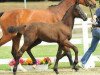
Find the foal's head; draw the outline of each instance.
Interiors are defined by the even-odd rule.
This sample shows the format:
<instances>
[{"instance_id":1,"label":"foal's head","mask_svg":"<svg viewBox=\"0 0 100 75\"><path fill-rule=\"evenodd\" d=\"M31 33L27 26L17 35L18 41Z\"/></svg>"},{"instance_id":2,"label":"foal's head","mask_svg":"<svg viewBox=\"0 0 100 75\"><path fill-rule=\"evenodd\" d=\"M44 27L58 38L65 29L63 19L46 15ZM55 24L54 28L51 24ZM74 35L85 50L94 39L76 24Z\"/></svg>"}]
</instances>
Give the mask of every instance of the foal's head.
<instances>
[{"instance_id":1,"label":"foal's head","mask_svg":"<svg viewBox=\"0 0 100 75\"><path fill-rule=\"evenodd\" d=\"M84 20L85 22L87 20L87 16L86 15L82 10L78 4L74 4L76 5L71 6L66 12L62 20L63 22L68 24L68 22L74 22L75 17L76 18L80 18Z\"/></svg>"},{"instance_id":2,"label":"foal's head","mask_svg":"<svg viewBox=\"0 0 100 75\"><path fill-rule=\"evenodd\" d=\"M86 15L80 7L79 5L75 5L75 7L73 9L73 16L79 18L83 19L85 22L87 20L87 16Z\"/></svg>"}]
</instances>

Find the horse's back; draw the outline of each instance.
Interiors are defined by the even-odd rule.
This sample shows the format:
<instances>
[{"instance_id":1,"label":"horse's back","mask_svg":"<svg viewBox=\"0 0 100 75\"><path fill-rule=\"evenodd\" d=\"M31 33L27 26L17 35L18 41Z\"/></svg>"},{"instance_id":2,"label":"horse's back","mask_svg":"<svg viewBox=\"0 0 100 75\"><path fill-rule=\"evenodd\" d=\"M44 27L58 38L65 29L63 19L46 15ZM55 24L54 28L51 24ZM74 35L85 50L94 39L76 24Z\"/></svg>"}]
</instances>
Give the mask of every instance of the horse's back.
<instances>
[{"instance_id":1,"label":"horse's back","mask_svg":"<svg viewBox=\"0 0 100 75\"><path fill-rule=\"evenodd\" d=\"M4 13L2 17L1 16L1 20L3 20L7 21L9 18L11 20L12 18L12 21L17 20L21 26L22 23L23 24L35 22L47 22L52 23L53 22L52 18L53 19L52 17L54 16L48 9L38 10L22 9L17 9L15 10L9 11ZM11 17L12 16L14 17ZM9 20L9 22L10 22L10 21Z\"/></svg>"},{"instance_id":2,"label":"horse's back","mask_svg":"<svg viewBox=\"0 0 100 75\"><path fill-rule=\"evenodd\" d=\"M41 22L48 23L46 22L51 23L55 22L53 20L54 15L53 17L53 15L48 9L38 10L24 9L18 9L14 10L8 11L3 14L0 19L2 31L5 32L9 26L17 26L21 25L26 24L28 25L29 23L36 22Z\"/></svg>"}]
</instances>

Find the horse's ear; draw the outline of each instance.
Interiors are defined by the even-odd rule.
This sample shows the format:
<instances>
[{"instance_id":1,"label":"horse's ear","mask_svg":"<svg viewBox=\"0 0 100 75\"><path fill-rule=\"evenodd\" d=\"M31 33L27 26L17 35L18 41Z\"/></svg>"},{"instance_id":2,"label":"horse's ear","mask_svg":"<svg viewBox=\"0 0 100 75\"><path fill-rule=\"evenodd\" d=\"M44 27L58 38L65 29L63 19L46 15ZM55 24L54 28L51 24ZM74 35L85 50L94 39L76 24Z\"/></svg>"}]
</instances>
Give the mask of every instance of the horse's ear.
<instances>
[{"instance_id":1,"label":"horse's ear","mask_svg":"<svg viewBox=\"0 0 100 75\"><path fill-rule=\"evenodd\" d=\"M26 25L22 26L25 28L26 28Z\"/></svg>"},{"instance_id":2,"label":"horse's ear","mask_svg":"<svg viewBox=\"0 0 100 75\"><path fill-rule=\"evenodd\" d=\"M25 29L27 25L25 24L24 24L20 26L17 26L22 29L23 27Z\"/></svg>"}]
</instances>

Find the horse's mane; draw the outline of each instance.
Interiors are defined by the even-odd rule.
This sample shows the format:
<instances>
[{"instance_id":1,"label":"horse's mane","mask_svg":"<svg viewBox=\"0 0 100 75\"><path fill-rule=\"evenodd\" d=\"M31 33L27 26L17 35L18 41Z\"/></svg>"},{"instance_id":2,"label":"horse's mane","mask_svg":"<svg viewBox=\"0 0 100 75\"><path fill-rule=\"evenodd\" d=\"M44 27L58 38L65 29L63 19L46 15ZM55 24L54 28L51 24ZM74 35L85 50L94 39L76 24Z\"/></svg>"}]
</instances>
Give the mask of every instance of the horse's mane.
<instances>
[{"instance_id":1,"label":"horse's mane","mask_svg":"<svg viewBox=\"0 0 100 75\"><path fill-rule=\"evenodd\" d=\"M61 0L59 4L57 5L50 5L49 8L51 8L59 5L65 0Z\"/></svg>"}]
</instances>

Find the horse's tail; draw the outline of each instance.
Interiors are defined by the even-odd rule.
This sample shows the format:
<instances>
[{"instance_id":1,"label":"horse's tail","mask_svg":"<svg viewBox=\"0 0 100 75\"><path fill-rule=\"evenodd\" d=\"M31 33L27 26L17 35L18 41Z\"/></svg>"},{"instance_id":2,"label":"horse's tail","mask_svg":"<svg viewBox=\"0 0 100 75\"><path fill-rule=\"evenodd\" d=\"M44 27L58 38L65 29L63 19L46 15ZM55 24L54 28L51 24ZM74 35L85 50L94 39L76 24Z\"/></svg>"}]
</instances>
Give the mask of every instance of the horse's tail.
<instances>
[{"instance_id":1,"label":"horse's tail","mask_svg":"<svg viewBox=\"0 0 100 75\"><path fill-rule=\"evenodd\" d=\"M26 26L27 25L22 25L24 26L17 26L19 27L13 26L8 27L8 29L7 29L9 33L19 33L23 34L25 30Z\"/></svg>"},{"instance_id":2,"label":"horse's tail","mask_svg":"<svg viewBox=\"0 0 100 75\"><path fill-rule=\"evenodd\" d=\"M0 12L0 18L4 13L5 12Z\"/></svg>"}]
</instances>

